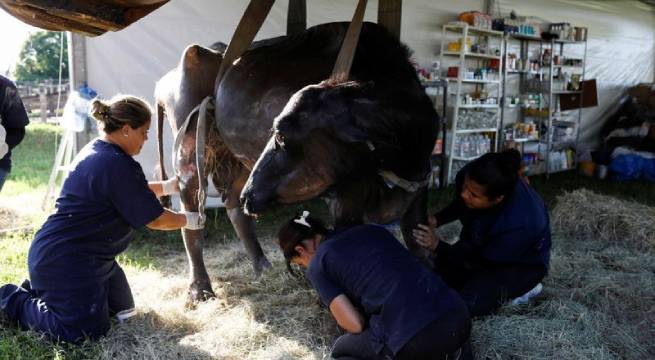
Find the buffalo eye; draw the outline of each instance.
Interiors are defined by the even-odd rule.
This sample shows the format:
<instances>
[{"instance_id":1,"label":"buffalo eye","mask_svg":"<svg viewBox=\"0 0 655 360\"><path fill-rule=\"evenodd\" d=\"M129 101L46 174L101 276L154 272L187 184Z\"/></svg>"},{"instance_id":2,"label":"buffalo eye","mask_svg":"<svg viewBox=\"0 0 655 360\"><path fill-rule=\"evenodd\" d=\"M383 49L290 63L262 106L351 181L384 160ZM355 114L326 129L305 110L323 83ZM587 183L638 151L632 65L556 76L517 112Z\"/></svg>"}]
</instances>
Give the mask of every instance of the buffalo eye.
<instances>
[{"instance_id":1,"label":"buffalo eye","mask_svg":"<svg viewBox=\"0 0 655 360\"><path fill-rule=\"evenodd\" d=\"M278 132L276 132L275 137L275 141L280 147L284 147L285 143L285 139L284 135L283 135Z\"/></svg>"}]
</instances>

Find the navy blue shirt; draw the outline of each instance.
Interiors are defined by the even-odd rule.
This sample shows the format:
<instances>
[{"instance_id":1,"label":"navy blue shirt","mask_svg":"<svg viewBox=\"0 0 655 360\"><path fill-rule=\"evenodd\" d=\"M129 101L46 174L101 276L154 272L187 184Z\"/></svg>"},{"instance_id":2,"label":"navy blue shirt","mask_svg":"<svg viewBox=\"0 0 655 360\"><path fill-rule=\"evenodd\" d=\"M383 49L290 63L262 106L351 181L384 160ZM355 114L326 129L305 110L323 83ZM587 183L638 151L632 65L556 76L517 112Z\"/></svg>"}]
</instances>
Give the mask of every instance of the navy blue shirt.
<instances>
[{"instance_id":1,"label":"navy blue shirt","mask_svg":"<svg viewBox=\"0 0 655 360\"><path fill-rule=\"evenodd\" d=\"M463 225L459 241L453 245L449 254L465 261L474 263L478 261L495 264L534 265L541 265L547 270L549 266L551 243L551 234L549 216L544 202L535 190L523 180L519 179L516 184L512 193L499 204L489 209L481 210L468 209L461 198L461 193L466 172L468 168L464 167L458 174L456 178L456 200L436 215L439 226L457 219L461 221ZM446 243L439 246L451 246Z\"/></svg>"},{"instance_id":2,"label":"navy blue shirt","mask_svg":"<svg viewBox=\"0 0 655 360\"><path fill-rule=\"evenodd\" d=\"M9 152L0 159L0 169L7 171L11 171L11 150L22 141L25 134L25 127L28 125L29 121L26 111L17 91L16 87L12 81L0 75L0 125L4 127L7 133L5 141L9 148Z\"/></svg>"},{"instance_id":3,"label":"navy blue shirt","mask_svg":"<svg viewBox=\"0 0 655 360\"><path fill-rule=\"evenodd\" d=\"M106 281L113 273L116 267L115 257L127 248L133 230L148 224L162 214L163 210L154 193L150 190L140 165L116 145L97 139L82 149L75 159L72 170L64 182L60 195L56 203L56 212L50 216L35 237L29 251L28 262L32 286L36 289L75 289Z\"/></svg>"},{"instance_id":4,"label":"navy blue shirt","mask_svg":"<svg viewBox=\"0 0 655 360\"><path fill-rule=\"evenodd\" d=\"M379 353L385 344L395 355L415 334L430 323L453 311L466 311L466 307L460 297L443 282L439 276L426 267L406 249L384 228L373 225L360 225L331 233L322 241L307 270L307 276L323 302L327 307L337 295L344 294L357 307L363 311L368 323L373 349Z\"/></svg>"}]
</instances>

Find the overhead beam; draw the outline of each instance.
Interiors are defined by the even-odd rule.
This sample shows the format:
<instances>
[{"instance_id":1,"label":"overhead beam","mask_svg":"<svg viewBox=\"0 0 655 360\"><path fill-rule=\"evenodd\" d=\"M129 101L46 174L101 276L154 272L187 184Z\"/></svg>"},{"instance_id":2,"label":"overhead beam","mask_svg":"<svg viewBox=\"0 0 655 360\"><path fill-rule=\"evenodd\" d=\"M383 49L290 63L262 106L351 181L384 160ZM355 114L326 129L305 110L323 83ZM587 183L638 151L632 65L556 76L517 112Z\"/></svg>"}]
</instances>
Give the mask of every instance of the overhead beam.
<instances>
[{"instance_id":1,"label":"overhead beam","mask_svg":"<svg viewBox=\"0 0 655 360\"><path fill-rule=\"evenodd\" d=\"M379 0L378 7L378 18L377 23L387 29L388 32L393 35L396 39L400 39L401 27L402 4L402 0Z\"/></svg>"},{"instance_id":2,"label":"overhead beam","mask_svg":"<svg viewBox=\"0 0 655 360\"><path fill-rule=\"evenodd\" d=\"M100 35L107 31L118 31L128 26L167 2L169 0L104 0L71 0L65 1L43 0L0 0L0 7L23 22L44 29L56 31L70 31L89 36L95 36Z\"/></svg>"},{"instance_id":3,"label":"overhead beam","mask_svg":"<svg viewBox=\"0 0 655 360\"><path fill-rule=\"evenodd\" d=\"M289 0L288 6L287 25L287 35L290 35L300 33L306 30L307 25L306 16L306 0Z\"/></svg>"}]
</instances>

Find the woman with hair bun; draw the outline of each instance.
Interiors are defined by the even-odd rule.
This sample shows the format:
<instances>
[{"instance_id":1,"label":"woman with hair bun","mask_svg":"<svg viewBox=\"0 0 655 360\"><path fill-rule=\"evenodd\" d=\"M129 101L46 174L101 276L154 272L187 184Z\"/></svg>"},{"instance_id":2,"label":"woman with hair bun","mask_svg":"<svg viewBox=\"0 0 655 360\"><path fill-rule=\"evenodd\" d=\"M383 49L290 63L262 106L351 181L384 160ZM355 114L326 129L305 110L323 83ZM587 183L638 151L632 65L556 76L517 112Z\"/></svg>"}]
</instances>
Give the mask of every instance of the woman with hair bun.
<instances>
[{"instance_id":1,"label":"woman with hair bun","mask_svg":"<svg viewBox=\"0 0 655 360\"><path fill-rule=\"evenodd\" d=\"M92 105L92 115L98 122L102 135L85 146L75 158L56 203L56 210L36 234L28 253L29 279L20 286L10 284L0 287L0 309L6 313L9 319L17 321L22 329L30 329L60 340L73 343L89 338L94 339L105 334L110 329L110 316L116 316L120 323L135 314L133 297L125 275L115 258L126 249L135 230L144 226L155 230L198 229L203 225L198 213L177 213L162 207L156 197L178 192L177 178L162 182L147 182L140 165L132 157L139 153L147 138L151 119L151 110L146 102L133 96L119 95L107 102L95 100Z\"/></svg>"},{"instance_id":2,"label":"woman with hair bun","mask_svg":"<svg viewBox=\"0 0 655 360\"><path fill-rule=\"evenodd\" d=\"M549 216L543 201L536 191L519 177L521 158L519 151L512 149L499 153L487 153L463 167L456 176L456 198L445 208L428 218L429 225L421 225L413 231L416 241L434 253L436 269L447 284L457 291L467 305L472 317L488 315L500 307L503 302L520 297L525 299L541 292L541 282L547 273L550 259L551 239ZM449 223L459 219L463 226L458 241L452 245L439 241L432 228Z\"/></svg>"},{"instance_id":3,"label":"woman with hair bun","mask_svg":"<svg viewBox=\"0 0 655 360\"><path fill-rule=\"evenodd\" d=\"M334 317L336 321L347 333L336 340L331 355L333 359L415 359L471 359L470 346L464 346L468 342L471 323L466 307L458 295L451 289L432 271L406 249L385 228L374 225L362 225L342 228L332 231L328 230L321 221L304 212L302 216L293 217L281 229L278 236L280 245L290 271L292 263L307 269L306 276Z\"/></svg>"}]
</instances>

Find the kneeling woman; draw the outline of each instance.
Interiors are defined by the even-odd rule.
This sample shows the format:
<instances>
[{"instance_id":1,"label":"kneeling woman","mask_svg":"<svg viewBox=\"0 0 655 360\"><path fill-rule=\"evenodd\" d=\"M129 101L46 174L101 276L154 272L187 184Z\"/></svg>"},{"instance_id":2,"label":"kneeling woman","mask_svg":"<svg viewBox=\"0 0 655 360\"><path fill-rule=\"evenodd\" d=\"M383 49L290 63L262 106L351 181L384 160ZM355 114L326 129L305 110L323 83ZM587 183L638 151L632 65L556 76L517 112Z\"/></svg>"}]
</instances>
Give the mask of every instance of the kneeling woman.
<instances>
[{"instance_id":1,"label":"kneeling woman","mask_svg":"<svg viewBox=\"0 0 655 360\"><path fill-rule=\"evenodd\" d=\"M127 248L135 229L146 226L152 229L172 230L184 227L191 229L201 228L198 213L178 213L162 208L156 197L177 191L177 180L148 183L140 166L132 157L139 153L146 140L151 117L150 107L143 101L132 96L119 96L107 104L97 100L93 102L93 114L102 130L102 135L84 147L76 157L71 172L66 179L56 203L56 210L36 234L29 251L28 264L31 281L26 281L20 286L10 284L0 287L0 309L24 328L47 334L53 338L69 342L78 342L86 337L96 338L106 333L110 326L110 316L115 315L122 320L134 314L134 304L130 288L124 273L114 258Z\"/></svg>"},{"instance_id":2,"label":"kneeling woman","mask_svg":"<svg viewBox=\"0 0 655 360\"><path fill-rule=\"evenodd\" d=\"M421 225L413 232L417 242L435 252L437 270L446 283L459 292L473 317L487 315L501 306L504 301L518 297L538 288L548 269L550 256L551 236L548 212L543 201L533 188L518 176L521 158L517 150L509 150L501 153L488 153L470 163L460 170L456 178L456 197L452 203L429 219L431 226ZM441 243L432 231L432 227L446 224L459 219L463 226L458 241L453 245Z\"/></svg>"},{"instance_id":3,"label":"kneeling woman","mask_svg":"<svg viewBox=\"0 0 655 360\"><path fill-rule=\"evenodd\" d=\"M412 255L384 228L373 225L361 225L329 232L320 220L310 217L306 211L301 217L290 220L279 232L279 241L290 271L290 262L307 268L307 277L340 326L349 333L338 338L331 353L334 359L384 359L391 357L398 359L444 359L448 354L458 353L463 345L469 338L471 323L466 307L458 295L444 284L442 280Z\"/></svg>"}]
</instances>

